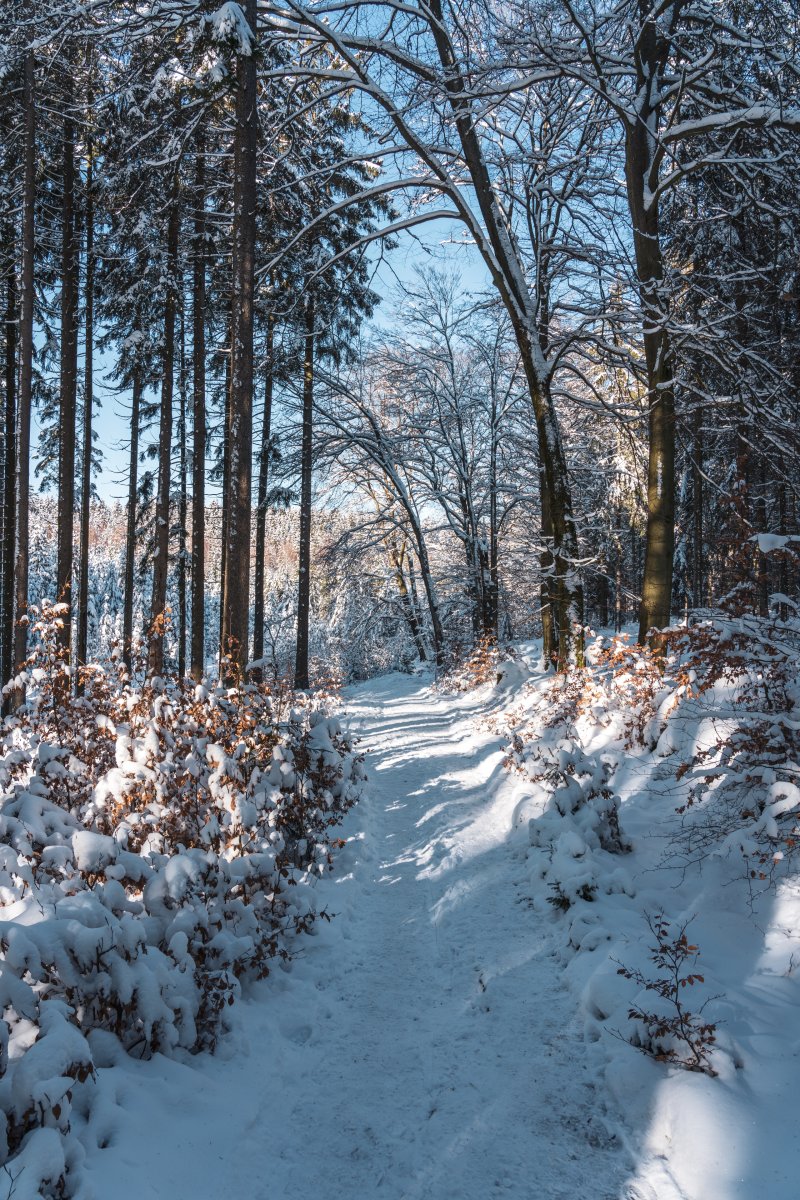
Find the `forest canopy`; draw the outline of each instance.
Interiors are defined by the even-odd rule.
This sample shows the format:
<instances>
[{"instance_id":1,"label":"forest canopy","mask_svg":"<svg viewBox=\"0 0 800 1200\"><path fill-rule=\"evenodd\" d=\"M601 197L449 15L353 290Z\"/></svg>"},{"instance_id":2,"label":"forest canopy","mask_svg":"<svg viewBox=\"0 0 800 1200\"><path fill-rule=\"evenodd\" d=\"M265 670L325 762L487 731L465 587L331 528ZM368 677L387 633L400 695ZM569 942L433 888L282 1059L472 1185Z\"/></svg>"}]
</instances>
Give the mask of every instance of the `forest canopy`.
<instances>
[{"instance_id":1,"label":"forest canopy","mask_svg":"<svg viewBox=\"0 0 800 1200\"><path fill-rule=\"evenodd\" d=\"M481 642L542 635L544 658L560 670L583 661L586 629L637 623L639 640L654 643L673 619L720 605L785 616L797 598L800 281L798 274L798 15L791 3L525 2L405 3L174 0L156 5L35 1L0 9L0 349L2 353L0 671L23 698L29 605L44 597L63 603L62 650L78 670L107 654L152 676L194 677L250 671L289 675L300 689L334 669L347 678L425 662L441 668ZM111 510L96 494L102 472L99 400L104 392L125 457L124 504ZM424 242L429 227L442 245L387 287L393 258Z\"/></svg>"}]
</instances>

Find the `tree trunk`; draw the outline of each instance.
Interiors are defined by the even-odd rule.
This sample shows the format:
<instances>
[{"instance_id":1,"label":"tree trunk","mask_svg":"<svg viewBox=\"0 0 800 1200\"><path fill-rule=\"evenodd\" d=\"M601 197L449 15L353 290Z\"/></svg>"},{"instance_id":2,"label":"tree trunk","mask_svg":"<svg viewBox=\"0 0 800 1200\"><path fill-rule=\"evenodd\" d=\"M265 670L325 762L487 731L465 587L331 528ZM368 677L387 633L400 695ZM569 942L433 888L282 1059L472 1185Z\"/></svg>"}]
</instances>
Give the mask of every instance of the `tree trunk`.
<instances>
[{"instance_id":1,"label":"tree trunk","mask_svg":"<svg viewBox=\"0 0 800 1200\"><path fill-rule=\"evenodd\" d=\"M230 491L230 425L231 403L231 352L230 348L231 334L229 326L228 335L228 349L225 361L225 377L222 448L222 507L220 517L221 538L220 549L220 602L219 619L220 673L223 669L223 635L225 619L225 590L227 575L226 566L228 535L228 517L229 513L228 498Z\"/></svg>"},{"instance_id":2,"label":"tree trunk","mask_svg":"<svg viewBox=\"0 0 800 1200\"><path fill-rule=\"evenodd\" d=\"M782 536L794 532L794 522L792 521L790 530L789 509L787 501L787 488L785 482L781 481L778 486L778 531ZM779 556L778 573L778 590L783 597L789 594L789 557L785 551ZM789 607L782 599L779 603L779 616L781 621L787 621L789 616Z\"/></svg>"},{"instance_id":3,"label":"tree trunk","mask_svg":"<svg viewBox=\"0 0 800 1200\"><path fill-rule=\"evenodd\" d=\"M305 345L303 372L304 377L302 423L300 518L296 653L294 685L297 690L309 689L309 636L311 545L311 497L313 442L313 400L314 378L314 301L312 296L307 296L305 310Z\"/></svg>"},{"instance_id":4,"label":"tree trunk","mask_svg":"<svg viewBox=\"0 0 800 1200\"><path fill-rule=\"evenodd\" d=\"M553 576L552 531L549 496L544 470L540 467L539 476L542 541L543 546L540 559L542 577L540 593L543 646L543 661L548 666L555 664L558 656L557 631L554 615L553 594L554 581Z\"/></svg>"},{"instance_id":5,"label":"tree trunk","mask_svg":"<svg viewBox=\"0 0 800 1200\"><path fill-rule=\"evenodd\" d=\"M35 63L33 53L28 51L24 66L23 107L25 118L24 180L23 193L21 302L19 332L20 360L19 397L17 415L16 454L14 581L15 621L14 638L14 667L19 670L27 656L30 448L31 405L33 370L34 268L35 245L34 218L36 178L36 160ZM13 700L17 704L24 702L24 689L16 689Z\"/></svg>"},{"instance_id":6,"label":"tree trunk","mask_svg":"<svg viewBox=\"0 0 800 1200\"><path fill-rule=\"evenodd\" d=\"M58 640L68 657L71 650L72 605L72 580L74 552L75 479L77 405L78 293L79 258L75 224L75 129L72 119L69 115L63 123L62 164L61 324L60 337L59 448L57 555L56 597L67 606ZM69 89L64 100L68 109L73 102Z\"/></svg>"},{"instance_id":7,"label":"tree trunk","mask_svg":"<svg viewBox=\"0 0 800 1200\"><path fill-rule=\"evenodd\" d=\"M557 671L564 672L572 663L581 668L584 664L584 593L580 573L577 531L574 519L567 467L549 384L538 382L530 354L526 371L534 405L541 465L544 481L552 543L552 582L549 590L557 639Z\"/></svg>"},{"instance_id":8,"label":"tree trunk","mask_svg":"<svg viewBox=\"0 0 800 1200\"><path fill-rule=\"evenodd\" d=\"M148 637L148 673L152 676L162 676L164 668L164 622L166 618L170 518L171 467L173 416L175 329L176 317L179 217L178 199L175 194L170 208L167 232L167 286L165 303L163 358L158 455L158 479L156 499L152 591Z\"/></svg>"},{"instance_id":9,"label":"tree trunk","mask_svg":"<svg viewBox=\"0 0 800 1200\"><path fill-rule=\"evenodd\" d=\"M769 565L767 555L761 552L756 545L756 597L759 616L766 617L769 612ZM758 470L758 493L754 499L754 520L757 532L767 532L769 528L769 521L767 512L766 493L767 481L763 454L759 453L757 462Z\"/></svg>"},{"instance_id":10,"label":"tree trunk","mask_svg":"<svg viewBox=\"0 0 800 1200\"><path fill-rule=\"evenodd\" d=\"M422 609L418 593L413 555L408 553L408 567L409 587L413 610L416 615L417 622L422 633L423 642L426 652L426 662L428 657L427 650L427 642L424 635L424 626L422 614Z\"/></svg>"},{"instance_id":11,"label":"tree trunk","mask_svg":"<svg viewBox=\"0 0 800 1200\"><path fill-rule=\"evenodd\" d=\"M487 631L495 640L499 632L499 539L497 463L499 432L496 399L493 398L491 414L489 478L489 537L488 542Z\"/></svg>"},{"instance_id":12,"label":"tree trunk","mask_svg":"<svg viewBox=\"0 0 800 1200\"><path fill-rule=\"evenodd\" d=\"M604 562L598 575L598 598L597 603L600 628L606 629L609 624L609 581L608 564Z\"/></svg>"},{"instance_id":13,"label":"tree trunk","mask_svg":"<svg viewBox=\"0 0 800 1200\"><path fill-rule=\"evenodd\" d=\"M405 547L398 546L397 541L393 538L388 544L389 558L400 598L402 612L409 629L419 660L423 663L427 661L427 656L422 628L415 602L407 584L404 571Z\"/></svg>"},{"instance_id":14,"label":"tree trunk","mask_svg":"<svg viewBox=\"0 0 800 1200\"><path fill-rule=\"evenodd\" d=\"M77 656L78 670L86 665L88 642L89 565L89 533L91 509L92 436L93 414L93 324L95 263L94 249L93 145L90 129L87 139L86 214L85 332L83 432L79 550ZM79 674L77 684L78 692L82 692L83 684ZM88 107L92 107L91 91L88 100Z\"/></svg>"},{"instance_id":15,"label":"tree trunk","mask_svg":"<svg viewBox=\"0 0 800 1200\"><path fill-rule=\"evenodd\" d=\"M6 282L5 333L5 382L2 540L0 548L0 573L2 577L2 592L0 598L0 686L4 685L13 674L14 609L14 557L16 452L17 352L17 323L18 319L14 225L9 220L4 241L8 255L8 266Z\"/></svg>"},{"instance_id":16,"label":"tree trunk","mask_svg":"<svg viewBox=\"0 0 800 1200\"><path fill-rule=\"evenodd\" d=\"M193 364L192 530L191 609L191 676L198 683L202 680L205 666L205 465L206 439L205 396L206 374L205 318L206 266L205 161L205 145L200 134L197 147L194 206L193 317Z\"/></svg>"},{"instance_id":17,"label":"tree trunk","mask_svg":"<svg viewBox=\"0 0 800 1200\"><path fill-rule=\"evenodd\" d=\"M698 406L694 411L692 479L693 528L692 583L692 603L694 608L701 608L704 602L704 593L703 500L703 446L702 413Z\"/></svg>"},{"instance_id":18,"label":"tree trunk","mask_svg":"<svg viewBox=\"0 0 800 1200\"><path fill-rule=\"evenodd\" d=\"M265 547L268 487L271 449L271 423L274 373L273 368L274 333L274 316L270 313L267 320L265 388L257 499L255 549L253 660L260 663L264 655L265 571ZM263 678L263 667L257 667L257 678Z\"/></svg>"},{"instance_id":19,"label":"tree trunk","mask_svg":"<svg viewBox=\"0 0 800 1200\"><path fill-rule=\"evenodd\" d=\"M637 118L626 130L626 186L632 229L641 306L648 395L649 442L646 549L639 622L639 642L644 645L652 629L662 629L670 624L675 534L675 408L671 341L668 328L668 304L664 292L664 268L660 234L657 190L661 152L652 131L658 124L659 87L667 48L652 19L647 20L636 45L636 55L640 101Z\"/></svg>"},{"instance_id":20,"label":"tree trunk","mask_svg":"<svg viewBox=\"0 0 800 1200\"><path fill-rule=\"evenodd\" d=\"M179 412L179 491L177 589L178 593L178 678L181 682L186 676L187 607L187 515L188 511L187 484L187 385L185 329L183 309L181 309L180 326Z\"/></svg>"},{"instance_id":21,"label":"tree trunk","mask_svg":"<svg viewBox=\"0 0 800 1200\"><path fill-rule=\"evenodd\" d=\"M622 560L623 556L620 526L620 514L618 509L615 515L615 580L614 597L615 619L614 625L615 633L620 633L625 619L625 607L623 603L623 591Z\"/></svg>"},{"instance_id":22,"label":"tree trunk","mask_svg":"<svg viewBox=\"0 0 800 1200\"><path fill-rule=\"evenodd\" d=\"M474 109L470 100L471 85L463 78L445 28L441 0L430 0L430 27L445 76L445 86L450 96L456 127L475 196L483 218L492 253L483 255L510 319L526 377L536 423L540 456L549 496L553 536L556 609L555 615L559 631L558 670L565 670L573 660L580 667L584 662L584 600L579 564L577 531L574 519L568 471L550 387L550 376L539 339L541 334L513 232L492 181L492 177L478 139Z\"/></svg>"},{"instance_id":23,"label":"tree trunk","mask_svg":"<svg viewBox=\"0 0 800 1200\"><path fill-rule=\"evenodd\" d=\"M234 153L233 272L231 324L231 397L229 430L230 480L225 502L227 512L221 648L221 654L243 674L247 664L250 585L253 378L253 314L256 225L257 85L255 50L257 36L257 0L245 0L242 7L252 35L251 53L238 55L236 117ZM226 672L230 679L236 672L229 667Z\"/></svg>"},{"instance_id":24,"label":"tree trunk","mask_svg":"<svg viewBox=\"0 0 800 1200\"><path fill-rule=\"evenodd\" d=\"M131 434L129 462L126 541L123 611L123 661L130 676L132 669L133 618L136 542L136 529L138 478L138 467L141 399L142 392L141 369L138 363L134 368L132 387Z\"/></svg>"},{"instance_id":25,"label":"tree trunk","mask_svg":"<svg viewBox=\"0 0 800 1200\"><path fill-rule=\"evenodd\" d=\"M418 561L429 610L434 647L434 655L437 668L443 667L445 662L445 640L437 596L428 554L421 528L415 524L414 530Z\"/></svg>"}]
</instances>

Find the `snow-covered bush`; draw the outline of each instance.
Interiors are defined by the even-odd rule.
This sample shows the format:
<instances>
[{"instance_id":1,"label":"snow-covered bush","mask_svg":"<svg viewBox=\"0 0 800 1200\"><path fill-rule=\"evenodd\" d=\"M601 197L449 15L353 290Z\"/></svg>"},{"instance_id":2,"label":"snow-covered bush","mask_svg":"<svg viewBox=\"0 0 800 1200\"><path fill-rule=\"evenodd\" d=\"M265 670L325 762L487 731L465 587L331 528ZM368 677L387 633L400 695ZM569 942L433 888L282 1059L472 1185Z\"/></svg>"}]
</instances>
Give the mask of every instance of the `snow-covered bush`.
<instances>
[{"instance_id":1,"label":"snow-covered bush","mask_svg":"<svg viewBox=\"0 0 800 1200\"><path fill-rule=\"evenodd\" d=\"M514 661L515 655L513 648L499 645L495 638L484 634L471 649L456 654L453 663L441 676L437 685L444 692L467 692L487 684L496 685L500 679L503 665Z\"/></svg>"},{"instance_id":2,"label":"snow-covered bush","mask_svg":"<svg viewBox=\"0 0 800 1200\"><path fill-rule=\"evenodd\" d=\"M655 744L668 714L675 702L674 688L670 680L664 678L661 664L648 648L630 643L625 633L609 638L599 635L586 645L586 666L548 677L545 687L535 686L509 716L510 725L514 730L514 740L510 750L512 758L520 752L525 757L526 729L536 738L541 727L562 731L569 736L580 739L601 727L609 742L617 742L626 749Z\"/></svg>"},{"instance_id":3,"label":"snow-covered bush","mask_svg":"<svg viewBox=\"0 0 800 1200\"><path fill-rule=\"evenodd\" d=\"M527 759L527 773L551 794L543 814L529 822L531 847L542 851L535 869L552 893L547 899L555 908L566 911L580 900L592 902L601 886L609 890L620 890L621 875L601 862L603 856L620 854L631 849L621 833L619 818L619 799L610 786L616 764L611 757L590 757L573 741L561 738L555 745L544 742Z\"/></svg>"},{"instance_id":4,"label":"snow-covered bush","mask_svg":"<svg viewBox=\"0 0 800 1200\"><path fill-rule=\"evenodd\" d=\"M294 935L309 929L315 917L311 882L329 867L337 843L330 832L358 797L363 777L362 759L323 699L309 699L258 683L229 688L181 687L156 678L139 686L98 668L86 673L83 695L72 698L57 636L62 608L44 603L32 615L33 654L14 686L26 685L28 701L5 725L0 749L0 1077L0 1164L28 1161L30 1145L48 1134L47 1170L40 1180L43 1195L69 1195L69 1160L58 1156L48 1132L67 1133L74 1087L92 1076L93 1064L85 1034L100 1029L112 1032L132 1054L213 1048L244 980L265 977L275 956L288 956Z\"/></svg>"},{"instance_id":5,"label":"snow-covered bush","mask_svg":"<svg viewBox=\"0 0 800 1200\"><path fill-rule=\"evenodd\" d=\"M676 715L676 732L667 731L658 746L662 754L676 756L675 776L684 784L685 800L678 808L683 823L670 854L688 862L698 862L710 854L741 854L753 890L770 885L797 860L800 838L800 683L797 668L800 652L800 622L744 615L730 617L718 616L688 630L674 630L670 636L671 667L681 690L681 706ZM692 737L681 739L681 732L689 726Z\"/></svg>"},{"instance_id":6,"label":"snow-covered bush","mask_svg":"<svg viewBox=\"0 0 800 1200\"><path fill-rule=\"evenodd\" d=\"M612 785L622 752L630 737L631 701L627 685L617 692L606 646L599 640L590 649L588 666L560 676L545 675L523 688L519 702L503 716L498 726L508 739L505 764L532 783L541 800L542 810L529 824L533 877L552 906L562 912L594 901L599 892L629 892L632 887L625 871L619 867L617 857L631 848L620 827L619 798ZM604 731L602 751L591 744L599 725ZM648 684L642 703L649 710L651 702Z\"/></svg>"}]
</instances>

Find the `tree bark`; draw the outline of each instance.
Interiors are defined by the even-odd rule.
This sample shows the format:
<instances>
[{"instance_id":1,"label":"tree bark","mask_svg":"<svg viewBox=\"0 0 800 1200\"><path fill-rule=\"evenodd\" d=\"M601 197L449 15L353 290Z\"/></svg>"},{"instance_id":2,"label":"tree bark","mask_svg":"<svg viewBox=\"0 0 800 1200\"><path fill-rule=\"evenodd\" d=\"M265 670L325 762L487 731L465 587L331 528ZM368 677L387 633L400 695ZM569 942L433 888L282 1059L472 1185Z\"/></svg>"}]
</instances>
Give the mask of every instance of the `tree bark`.
<instances>
[{"instance_id":1,"label":"tree bark","mask_svg":"<svg viewBox=\"0 0 800 1200\"><path fill-rule=\"evenodd\" d=\"M309 688L309 628L310 606L311 534L311 507L313 439L314 352L315 348L314 325L314 297L309 295L306 300L303 376L304 381L303 392L301 463L301 483L296 648L294 683L295 689L302 690Z\"/></svg>"},{"instance_id":2,"label":"tree bark","mask_svg":"<svg viewBox=\"0 0 800 1200\"><path fill-rule=\"evenodd\" d=\"M620 513L618 509L615 515L615 570L614 603L615 618L614 627L615 633L621 632L625 617L625 606L623 602L623 585L622 566L623 552L620 525Z\"/></svg>"},{"instance_id":3,"label":"tree bark","mask_svg":"<svg viewBox=\"0 0 800 1200\"><path fill-rule=\"evenodd\" d=\"M205 473L206 427L205 404L206 365L205 321L206 285L205 146L201 134L197 145L194 194L193 327L193 401L192 495L191 643L190 656L191 677L198 683L202 680L205 666Z\"/></svg>"},{"instance_id":4,"label":"tree bark","mask_svg":"<svg viewBox=\"0 0 800 1200\"><path fill-rule=\"evenodd\" d=\"M36 120L34 55L30 50L24 59L23 108L25 116L25 136L22 234L22 268L19 337L20 359L19 396L17 413L16 450L14 580L15 626L14 633L14 667L19 670L27 657L30 454L31 401L32 397L35 243L34 218L36 179ZM13 703L24 703L24 689L16 689Z\"/></svg>"},{"instance_id":5,"label":"tree bark","mask_svg":"<svg viewBox=\"0 0 800 1200\"><path fill-rule=\"evenodd\" d=\"M170 519L171 469L173 418L174 367L178 255L179 209L176 193L170 206L167 231L167 287L165 301L163 360L160 412L158 459L158 477L155 516L154 552L150 623L148 633L148 673L152 676L162 676L164 668L164 622L166 618Z\"/></svg>"},{"instance_id":6,"label":"tree bark","mask_svg":"<svg viewBox=\"0 0 800 1200\"><path fill-rule=\"evenodd\" d=\"M79 260L75 223L75 127L70 114L63 122L62 166L61 320L60 345L58 521L56 595L58 600L67 605L58 640L69 658L71 649L72 607L72 580L74 555L75 476L77 407L78 289ZM73 102L69 89L64 100L68 109Z\"/></svg>"},{"instance_id":7,"label":"tree bark","mask_svg":"<svg viewBox=\"0 0 800 1200\"><path fill-rule=\"evenodd\" d=\"M77 657L78 670L86 665L88 642L89 562L89 534L91 511L92 438L93 414L93 348L94 278L95 272L94 239L93 146L90 128L87 138L86 215L85 329L83 432L79 550ZM77 683L78 692L82 692L83 684L79 673ZM87 103L91 107L91 92Z\"/></svg>"},{"instance_id":8,"label":"tree bark","mask_svg":"<svg viewBox=\"0 0 800 1200\"><path fill-rule=\"evenodd\" d=\"M397 540L393 538L387 543L390 562L400 598L402 612L409 629L420 663L426 663L427 657L424 636L415 601L406 582L404 566L406 553L404 545L398 545Z\"/></svg>"},{"instance_id":9,"label":"tree bark","mask_svg":"<svg viewBox=\"0 0 800 1200\"><path fill-rule=\"evenodd\" d=\"M784 535L794 532L794 522L789 520L789 506L787 502L787 488L785 482L781 480L778 486L778 528L779 534ZM778 567L778 587L780 594L784 596L789 593L789 562L788 555L784 552L780 555ZM789 607L782 599L779 603L779 615L781 622L789 619Z\"/></svg>"},{"instance_id":10,"label":"tree bark","mask_svg":"<svg viewBox=\"0 0 800 1200\"><path fill-rule=\"evenodd\" d=\"M13 223L9 221L6 230L5 244L9 255L6 282L5 331L5 372L3 494L2 545L0 549L0 572L2 576L2 593L0 597L0 687L6 683L13 673L14 610L14 555L15 499L17 395L17 327L18 315L15 253L16 249Z\"/></svg>"},{"instance_id":11,"label":"tree bark","mask_svg":"<svg viewBox=\"0 0 800 1200\"><path fill-rule=\"evenodd\" d=\"M635 49L640 103L637 118L626 130L626 189L632 225L635 258L641 305L648 395L648 423L649 437L646 550L639 621L639 642L644 645L653 629L662 629L670 624L675 535L675 406L671 341L669 334L657 192L661 152L653 132L659 121L659 89L667 47L651 17L645 22Z\"/></svg>"},{"instance_id":12,"label":"tree bark","mask_svg":"<svg viewBox=\"0 0 800 1200\"><path fill-rule=\"evenodd\" d=\"M496 640L499 632L499 536L497 460L499 445L499 425L496 399L493 395L491 412L489 478L489 525L488 558L487 613L487 633Z\"/></svg>"},{"instance_id":13,"label":"tree bark","mask_svg":"<svg viewBox=\"0 0 800 1200\"><path fill-rule=\"evenodd\" d=\"M228 334L228 348L225 360L225 378L222 447L222 503L220 524L221 530L220 557L220 599L219 622L220 672L223 668L223 635L226 608L225 597L225 590L227 578L226 561L227 557L230 480L231 476L230 465L231 380L231 333L229 325Z\"/></svg>"},{"instance_id":14,"label":"tree bark","mask_svg":"<svg viewBox=\"0 0 800 1200\"><path fill-rule=\"evenodd\" d=\"M141 399L142 394L141 369L137 363L134 369L132 385L131 433L129 460L126 541L123 610L123 661L130 676L132 669L133 619L136 540L137 495L138 491L138 467Z\"/></svg>"},{"instance_id":15,"label":"tree bark","mask_svg":"<svg viewBox=\"0 0 800 1200\"><path fill-rule=\"evenodd\" d=\"M554 617L553 591L554 587L553 573L554 563L552 551L552 522L550 514L550 502L544 469L540 466L539 477L542 539L543 547L540 558L542 577L540 594L541 598L541 613L544 663L549 666L557 663L558 654L557 635L557 626Z\"/></svg>"},{"instance_id":16,"label":"tree bark","mask_svg":"<svg viewBox=\"0 0 800 1200\"><path fill-rule=\"evenodd\" d=\"M230 461L230 476L225 505L227 511L221 647L221 657L231 664L224 672L229 679L246 669L248 648L250 583L253 378L253 314L256 225L257 85L255 53L257 36L257 0L245 0L243 10L252 35L250 54L239 53L237 67L236 121L234 151L233 276L231 323L231 398L228 434Z\"/></svg>"},{"instance_id":17,"label":"tree bark","mask_svg":"<svg viewBox=\"0 0 800 1200\"><path fill-rule=\"evenodd\" d=\"M181 307L180 329L179 408L179 490L177 583L178 601L178 678L181 682L186 676L187 607L187 518L188 510L187 487L187 383L185 329L184 315Z\"/></svg>"},{"instance_id":18,"label":"tree bark","mask_svg":"<svg viewBox=\"0 0 800 1200\"><path fill-rule=\"evenodd\" d=\"M693 506L692 604L696 608L701 608L704 602L704 554L703 505L704 501L703 486L703 446L702 413L699 405L695 410L693 424L692 500Z\"/></svg>"},{"instance_id":19,"label":"tree bark","mask_svg":"<svg viewBox=\"0 0 800 1200\"><path fill-rule=\"evenodd\" d=\"M265 573L265 547L268 491L271 447L271 423L274 376L273 362L274 342L274 316L270 313L267 320L265 392L258 482L255 547L253 662L261 662L264 655ZM257 670L259 680L263 677L263 670L260 666Z\"/></svg>"}]
</instances>

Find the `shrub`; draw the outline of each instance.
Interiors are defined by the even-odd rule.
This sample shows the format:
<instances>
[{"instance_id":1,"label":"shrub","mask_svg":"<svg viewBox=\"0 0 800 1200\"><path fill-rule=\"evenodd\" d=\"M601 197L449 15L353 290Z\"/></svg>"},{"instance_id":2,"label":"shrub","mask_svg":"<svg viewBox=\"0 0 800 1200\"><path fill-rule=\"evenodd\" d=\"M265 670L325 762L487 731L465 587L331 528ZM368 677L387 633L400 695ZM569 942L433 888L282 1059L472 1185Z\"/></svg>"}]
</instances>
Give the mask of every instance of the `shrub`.
<instances>
[{"instance_id":1,"label":"shrub","mask_svg":"<svg viewBox=\"0 0 800 1200\"><path fill-rule=\"evenodd\" d=\"M671 853L685 862L699 862L709 854L740 853L752 891L771 886L796 861L800 838L800 782L796 765L800 758L800 723L796 717L800 698L796 664L800 653L799 624L746 615L742 617L718 617L689 630L673 631L670 638L685 699L691 703L695 721L702 715L714 732L705 744L696 738L691 752L678 766L675 777L686 782L686 798L677 810L683 822Z\"/></svg>"},{"instance_id":2,"label":"shrub","mask_svg":"<svg viewBox=\"0 0 800 1200\"><path fill-rule=\"evenodd\" d=\"M116 669L88 671L83 694L75 698L57 639L63 608L45 603L32 613L33 650L16 684L27 687L28 702L6 724L0 751L0 900L14 912L0 927L0 1107L5 1115L5 1146L0 1136L0 1163L13 1164L38 1131L67 1132L74 1084L91 1078L93 1066L85 1036L90 1030L107 1029L136 1055L214 1048L244 981L268 976L273 959L289 956L295 935L309 930L316 916L311 882L331 866L337 841L330 833L359 795L363 779L362 757L321 698L298 697L281 685L242 682L231 688L194 687L154 678L135 687ZM70 1194L65 1165L43 1194Z\"/></svg>"},{"instance_id":3,"label":"shrub","mask_svg":"<svg viewBox=\"0 0 800 1200\"><path fill-rule=\"evenodd\" d=\"M699 955L699 946L689 943L686 931L689 921L675 928L660 911L653 916L646 914L648 926L657 944L651 948L650 959L659 975L647 977L640 969L619 965L618 974L635 983L644 991L654 993L663 1002L654 1010L633 1003L627 1015L638 1026L628 1040L635 1047L656 1060L713 1076L717 1074L711 1063L711 1054L716 1038L716 1025L702 1020L702 1014L709 1001L705 1001L695 1014L687 1009L684 1002L685 990L704 983L704 976L693 970Z\"/></svg>"},{"instance_id":4,"label":"shrub","mask_svg":"<svg viewBox=\"0 0 800 1200\"><path fill-rule=\"evenodd\" d=\"M501 647L491 635L483 635L469 651L455 656L455 662L439 679L438 686L442 691L453 692L469 692L488 683L495 685L498 681L501 665L514 659L514 652L509 647Z\"/></svg>"}]
</instances>

